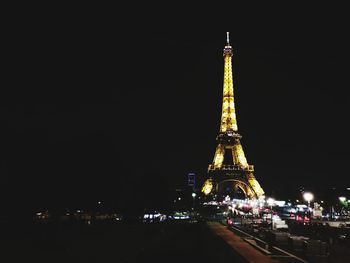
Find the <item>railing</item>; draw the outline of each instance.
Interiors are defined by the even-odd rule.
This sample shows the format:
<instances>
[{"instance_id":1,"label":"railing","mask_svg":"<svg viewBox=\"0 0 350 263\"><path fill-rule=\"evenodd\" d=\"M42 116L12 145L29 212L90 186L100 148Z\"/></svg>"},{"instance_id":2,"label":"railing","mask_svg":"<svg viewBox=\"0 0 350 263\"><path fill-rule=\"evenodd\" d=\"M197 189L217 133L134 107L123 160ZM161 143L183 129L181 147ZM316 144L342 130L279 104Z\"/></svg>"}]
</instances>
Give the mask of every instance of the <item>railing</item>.
<instances>
[{"instance_id":1,"label":"railing","mask_svg":"<svg viewBox=\"0 0 350 263\"><path fill-rule=\"evenodd\" d=\"M228 229L242 237L242 239L263 253L270 256L271 258L278 259L283 262L286 260L286 262L306 263L310 263L308 261L283 249L282 249L262 240L261 239L249 234L241 229L237 227L233 226L229 226Z\"/></svg>"},{"instance_id":2,"label":"railing","mask_svg":"<svg viewBox=\"0 0 350 263\"><path fill-rule=\"evenodd\" d=\"M210 165L209 166L209 170L239 170L250 171L254 171L254 167L253 165L249 165L245 167L238 165L221 165L221 167L214 167L216 166L212 164Z\"/></svg>"}]
</instances>

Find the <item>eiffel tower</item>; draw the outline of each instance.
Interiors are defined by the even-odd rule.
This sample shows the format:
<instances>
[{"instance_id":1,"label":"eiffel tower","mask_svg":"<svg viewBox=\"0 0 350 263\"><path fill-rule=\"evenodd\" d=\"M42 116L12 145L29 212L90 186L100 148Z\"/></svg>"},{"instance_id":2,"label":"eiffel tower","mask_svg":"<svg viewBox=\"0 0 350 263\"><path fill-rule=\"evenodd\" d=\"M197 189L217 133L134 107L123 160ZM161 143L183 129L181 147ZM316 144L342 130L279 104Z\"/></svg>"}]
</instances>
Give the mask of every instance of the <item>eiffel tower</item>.
<instances>
[{"instance_id":1,"label":"eiffel tower","mask_svg":"<svg viewBox=\"0 0 350 263\"><path fill-rule=\"evenodd\" d=\"M202 192L206 195L222 194L225 190L225 187L229 186L234 192L241 190L247 198L255 199L263 195L264 192L254 175L254 169L253 165L249 165L245 156L240 140L243 137L238 133L238 129L235 110L233 87L232 62L232 55L233 57L232 47L229 42L229 32L227 32L227 42L223 50L224 64L224 73L223 96L222 111L221 118L220 131L216 139L218 144L217 145L213 161L208 168L208 179L203 183ZM228 162L231 164L224 164ZM228 157L227 155L232 155Z\"/></svg>"}]
</instances>

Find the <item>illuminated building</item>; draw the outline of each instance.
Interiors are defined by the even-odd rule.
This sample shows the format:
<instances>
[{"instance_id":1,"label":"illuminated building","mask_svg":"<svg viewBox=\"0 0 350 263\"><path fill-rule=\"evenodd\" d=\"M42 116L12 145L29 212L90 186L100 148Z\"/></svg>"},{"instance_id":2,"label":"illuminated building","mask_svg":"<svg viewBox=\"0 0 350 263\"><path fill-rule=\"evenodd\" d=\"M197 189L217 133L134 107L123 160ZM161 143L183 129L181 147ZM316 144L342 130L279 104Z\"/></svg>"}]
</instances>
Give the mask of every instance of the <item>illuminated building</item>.
<instances>
[{"instance_id":1,"label":"illuminated building","mask_svg":"<svg viewBox=\"0 0 350 263\"><path fill-rule=\"evenodd\" d=\"M220 131L217 137L217 145L213 161L208 168L208 178L205 182L202 188L202 192L206 195L220 193L222 190L223 186L228 184L236 191L239 187L247 198L257 198L263 195L264 192L254 175L254 169L253 165L249 165L245 156L240 140L242 137L238 132L237 120L236 118L233 85L232 62L233 51L229 41L229 33L227 33L227 43L223 51L224 63L224 72L223 95L222 112L221 116ZM225 153L231 153L230 158L225 158ZM230 164L225 163L230 162Z\"/></svg>"}]
</instances>

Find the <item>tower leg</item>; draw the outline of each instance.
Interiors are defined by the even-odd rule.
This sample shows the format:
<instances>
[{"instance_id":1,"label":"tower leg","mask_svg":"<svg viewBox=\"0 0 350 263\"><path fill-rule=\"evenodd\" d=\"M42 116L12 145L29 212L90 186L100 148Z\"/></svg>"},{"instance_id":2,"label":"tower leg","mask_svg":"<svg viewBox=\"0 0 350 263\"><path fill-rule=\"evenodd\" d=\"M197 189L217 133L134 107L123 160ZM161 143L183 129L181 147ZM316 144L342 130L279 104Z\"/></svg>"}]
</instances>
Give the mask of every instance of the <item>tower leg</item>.
<instances>
[{"instance_id":1,"label":"tower leg","mask_svg":"<svg viewBox=\"0 0 350 263\"><path fill-rule=\"evenodd\" d=\"M215 152L213 163L214 164L214 168L219 168L221 167L224 160L225 149L224 145L220 144L218 144L218 145Z\"/></svg>"}]
</instances>

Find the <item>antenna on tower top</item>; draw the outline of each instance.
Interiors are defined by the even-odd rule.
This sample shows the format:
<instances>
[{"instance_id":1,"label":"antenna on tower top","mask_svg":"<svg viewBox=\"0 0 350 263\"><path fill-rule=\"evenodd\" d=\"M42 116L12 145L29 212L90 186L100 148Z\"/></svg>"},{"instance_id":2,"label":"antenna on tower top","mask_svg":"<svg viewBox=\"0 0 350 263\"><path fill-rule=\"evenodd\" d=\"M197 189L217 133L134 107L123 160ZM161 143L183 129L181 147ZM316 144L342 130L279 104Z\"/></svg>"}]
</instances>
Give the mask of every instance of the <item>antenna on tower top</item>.
<instances>
[{"instance_id":1,"label":"antenna on tower top","mask_svg":"<svg viewBox=\"0 0 350 263\"><path fill-rule=\"evenodd\" d=\"M227 44L229 44L229 32L227 32Z\"/></svg>"}]
</instances>

